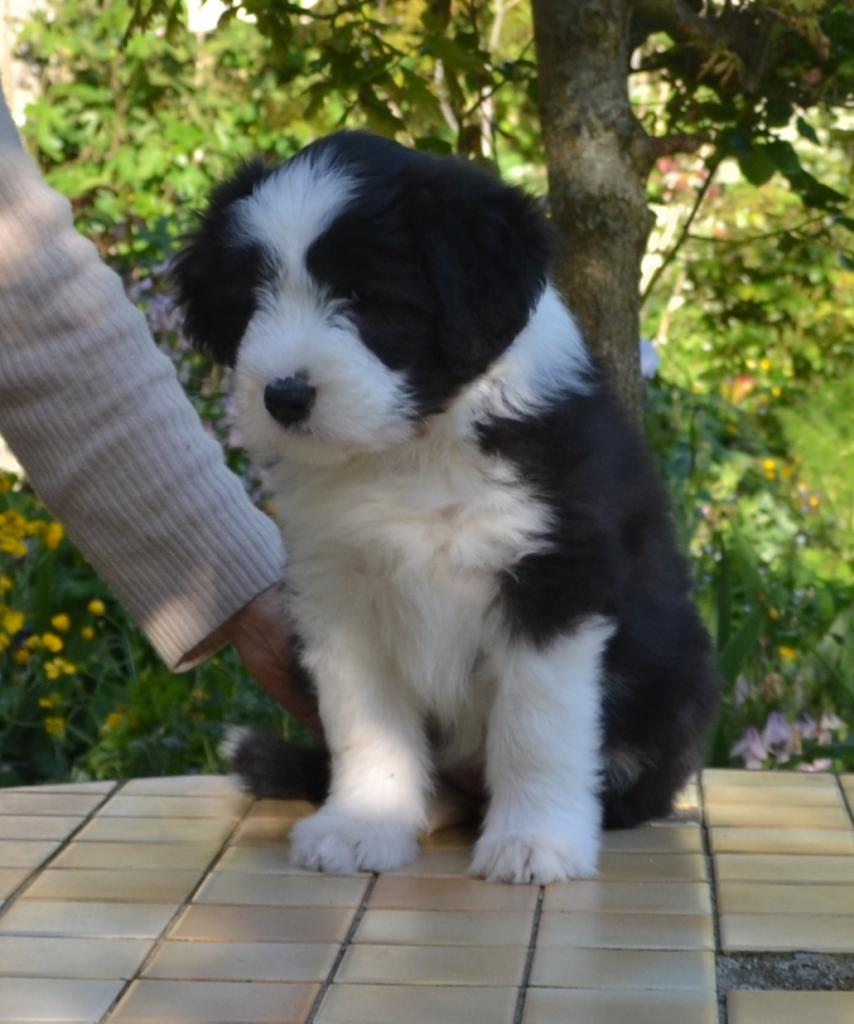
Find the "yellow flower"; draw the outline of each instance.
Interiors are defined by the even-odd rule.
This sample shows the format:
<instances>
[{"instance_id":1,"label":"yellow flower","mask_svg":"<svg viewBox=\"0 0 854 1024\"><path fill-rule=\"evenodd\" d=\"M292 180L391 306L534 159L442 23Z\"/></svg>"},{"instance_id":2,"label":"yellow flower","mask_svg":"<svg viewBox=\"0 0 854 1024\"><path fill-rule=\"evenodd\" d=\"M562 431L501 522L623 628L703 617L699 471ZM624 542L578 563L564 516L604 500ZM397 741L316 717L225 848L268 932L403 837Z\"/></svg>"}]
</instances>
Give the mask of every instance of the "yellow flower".
<instances>
[{"instance_id":1,"label":"yellow flower","mask_svg":"<svg viewBox=\"0 0 854 1024\"><path fill-rule=\"evenodd\" d=\"M781 396L783 390L778 386L774 386L771 390L772 396L776 398Z\"/></svg>"},{"instance_id":2,"label":"yellow flower","mask_svg":"<svg viewBox=\"0 0 854 1024\"><path fill-rule=\"evenodd\" d=\"M775 621L779 620L780 614L776 608L772 607L768 609L768 617Z\"/></svg>"},{"instance_id":3,"label":"yellow flower","mask_svg":"<svg viewBox=\"0 0 854 1024\"><path fill-rule=\"evenodd\" d=\"M113 711L107 715L104 721L104 728L111 730L116 728L121 725L125 718L124 712L120 711Z\"/></svg>"},{"instance_id":4,"label":"yellow flower","mask_svg":"<svg viewBox=\"0 0 854 1024\"><path fill-rule=\"evenodd\" d=\"M785 645L780 645L778 649L780 655L784 660L789 661L793 660L798 657L798 652L792 647Z\"/></svg>"},{"instance_id":5,"label":"yellow flower","mask_svg":"<svg viewBox=\"0 0 854 1024\"><path fill-rule=\"evenodd\" d=\"M106 610L106 606L102 600L96 598L90 601L87 606L88 611L92 614L98 616L105 614Z\"/></svg>"},{"instance_id":6,"label":"yellow flower","mask_svg":"<svg viewBox=\"0 0 854 1024\"><path fill-rule=\"evenodd\" d=\"M0 593L6 592L12 589L13 585L12 579L7 576L2 576L0 579Z\"/></svg>"},{"instance_id":7,"label":"yellow flower","mask_svg":"<svg viewBox=\"0 0 854 1024\"><path fill-rule=\"evenodd\" d=\"M56 701L51 697L43 697L39 699L38 703L40 707L49 709L56 706Z\"/></svg>"},{"instance_id":8,"label":"yellow flower","mask_svg":"<svg viewBox=\"0 0 854 1024\"><path fill-rule=\"evenodd\" d=\"M77 666L63 658L58 657L45 662L44 666L44 670L47 677L52 680L59 678L62 674L73 675L77 670Z\"/></svg>"},{"instance_id":9,"label":"yellow flower","mask_svg":"<svg viewBox=\"0 0 854 1024\"><path fill-rule=\"evenodd\" d=\"M63 649L63 641L59 636L53 633L47 632L42 635L41 639L44 646L46 648L53 653L57 653Z\"/></svg>"},{"instance_id":10,"label":"yellow flower","mask_svg":"<svg viewBox=\"0 0 854 1024\"><path fill-rule=\"evenodd\" d=\"M41 638L33 634L24 641L24 646L31 651L36 650L42 647L42 643Z\"/></svg>"},{"instance_id":11,"label":"yellow flower","mask_svg":"<svg viewBox=\"0 0 854 1024\"><path fill-rule=\"evenodd\" d=\"M24 648L17 649L12 657L14 661L19 664L26 664L29 660L30 656L30 652Z\"/></svg>"},{"instance_id":12,"label":"yellow flower","mask_svg":"<svg viewBox=\"0 0 854 1024\"><path fill-rule=\"evenodd\" d=\"M759 361L759 365L762 370L767 372L771 367L771 362L768 358L764 358Z\"/></svg>"},{"instance_id":13,"label":"yellow flower","mask_svg":"<svg viewBox=\"0 0 854 1024\"><path fill-rule=\"evenodd\" d=\"M11 641L8 635L0 631L0 651L7 649L10 645Z\"/></svg>"},{"instance_id":14,"label":"yellow flower","mask_svg":"<svg viewBox=\"0 0 854 1024\"><path fill-rule=\"evenodd\" d=\"M768 472L773 472L776 467L776 461L772 458L765 458L762 464L764 469Z\"/></svg>"},{"instance_id":15,"label":"yellow flower","mask_svg":"<svg viewBox=\"0 0 854 1024\"><path fill-rule=\"evenodd\" d=\"M46 547L51 550L57 549L64 538L65 534L63 526L57 522L51 522L45 529L43 536L43 541Z\"/></svg>"},{"instance_id":16,"label":"yellow flower","mask_svg":"<svg viewBox=\"0 0 854 1024\"><path fill-rule=\"evenodd\" d=\"M66 732L66 722L64 718L60 716L47 716L44 720L44 727L46 732L50 735L59 739L64 739Z\"/></svg>"},{"instance_id":17,"label":"yellow flower","mask_svg":"<svg viewBox=\"0 0 854 1024\"><path fill-rule=\"evenodd\" d=\"M51 618L51 625L57 630L61 632L67 632L71 626L71 621L68 615L64 613L59 613Z\"/></svg>"},{"instance_id":18,"label":"yellow flower","mask_svg":"<svg viewBox=\"0 0 854 1024\"><path fill-rule=\"evenodd\" d=\"M90 640L94 638L95 634L94 628L90 626L84 626L81 630L81 637L86 640Z\"/></svg>"},{"instance_id":19,"label":"yellow flower","mask_svg":"<svg viewBox=\"0 0 854 1024\"><path fill-rule=\"evenodd\" d=\"M815 495L811 495L808 500L808 504L813 508L817 508L820 503L820 499Z\"/></svg>"},{"instance_id":20,"label":"yellow flower","mask_svg":"<svg viewBox=\"0 0 854 1024\"><path fill-rule=\"evenodd\" d=\"M781 476L786 479L791 478L794 472L792 466L784 466L781 472Z\"/></svg>"},{"instance_id":21,"label":"yellow flower","mask_svg":"<svg viewBox=\"0 0 854 1024\"><path fill-rule=\"evenodd\" d=\"M11 635L18 633L24 627L25 617L23 612L12 609L8 609L4 614L2 622L3 629Z\"/></svg>"}]
</instances>

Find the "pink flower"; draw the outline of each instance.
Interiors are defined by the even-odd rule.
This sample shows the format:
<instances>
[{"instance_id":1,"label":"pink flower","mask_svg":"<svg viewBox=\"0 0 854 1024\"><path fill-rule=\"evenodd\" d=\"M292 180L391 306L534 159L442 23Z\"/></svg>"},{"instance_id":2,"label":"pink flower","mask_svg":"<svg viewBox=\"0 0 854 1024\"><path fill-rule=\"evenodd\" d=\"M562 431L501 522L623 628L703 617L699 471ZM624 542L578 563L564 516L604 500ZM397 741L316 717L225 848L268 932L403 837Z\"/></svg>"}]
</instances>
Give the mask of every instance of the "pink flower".
<instances>
[{"instance_id":1,"label":"pink flower","mask_svg":"<svg viewBox=\"0 0 854 1024\"><path fill-rule=\"evenodd\" d=\"M768 717L761 736L762 743L768 752L778 759L781 764L789 760L793 747L793 731L785 717L779 712L772 712Z\"/></svg>"},{"instance_id":2,"label":"pink flower","mask_svg":"<svg viewBox=\"0 0 854 1024\"><path fill-rule=\"evenodd\" d=\"M760 734L755 727L748 727L743 736L731 749L730 754L732 758L739 757L743 758L746 769L754 770L761 769L768 756Z\"/></svg>"}]
</instances>

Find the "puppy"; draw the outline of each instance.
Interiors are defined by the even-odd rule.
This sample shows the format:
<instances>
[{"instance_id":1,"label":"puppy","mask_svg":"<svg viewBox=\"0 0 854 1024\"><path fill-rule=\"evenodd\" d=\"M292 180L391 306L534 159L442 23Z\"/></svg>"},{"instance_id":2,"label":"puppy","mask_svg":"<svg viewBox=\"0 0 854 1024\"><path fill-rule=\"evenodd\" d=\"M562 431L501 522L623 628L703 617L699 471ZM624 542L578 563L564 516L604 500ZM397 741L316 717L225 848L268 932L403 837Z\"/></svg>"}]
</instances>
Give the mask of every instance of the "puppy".
<instances>
[{"instance_id":1,"label":"puppy","mask_svg":"<svg viewBox=\"0 0 854 1024\"><path fill-rule=\"evenodd\" d=\"M294 670L316 687L329 755L299 755L281 741L244 734L235 745L235 765L256 793L328 789L322 808L292 829L292 855L301 866L336 872L394 869L416 858L437 771L483 770L489 799L471 870L496 881L545 883L595 873L602 824L626 827L669 812L674 794L700 763L703 732L713 717L719 690L708 639L689 598L689 577L675 546L663 494L641 444L622 416L549 278L550 230L532 200L470 164L421 154L367 133L340 133L314 143L279 168L253 162L213 191L207 211L173 268L188 336L221 363L234 367L239 427L249 451L267 468L286 548L288 606L297 626Z\"/></svg>"}]
</instances>

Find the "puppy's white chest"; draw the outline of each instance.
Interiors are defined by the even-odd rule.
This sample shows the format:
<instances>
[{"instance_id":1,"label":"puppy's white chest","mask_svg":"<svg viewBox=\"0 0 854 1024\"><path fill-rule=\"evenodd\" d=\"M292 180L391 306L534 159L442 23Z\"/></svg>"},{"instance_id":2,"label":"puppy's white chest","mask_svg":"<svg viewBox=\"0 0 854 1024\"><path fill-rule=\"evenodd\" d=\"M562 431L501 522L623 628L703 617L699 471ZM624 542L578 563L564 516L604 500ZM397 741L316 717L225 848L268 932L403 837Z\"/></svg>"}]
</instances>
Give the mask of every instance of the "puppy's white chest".
<instances>
[{"instance_id":1,"label":"puppy's white chest","mask_svg":"<svg viewBox=\"0 0 854 1024\"><path fill-rule=\"evenodd\" d=\"M276 503L290 560L288 574L296 594L297 618L315 623L328 618L331 629L345 621L388 657L397 674L436 705L461 692L484 640L499 583L499 574L527 553L541 549L547 524L544 509L508 466L461 444L440 452L432 449L398 452L332 470L300 469L282 481Z\"/></svg>"}]
</instances>

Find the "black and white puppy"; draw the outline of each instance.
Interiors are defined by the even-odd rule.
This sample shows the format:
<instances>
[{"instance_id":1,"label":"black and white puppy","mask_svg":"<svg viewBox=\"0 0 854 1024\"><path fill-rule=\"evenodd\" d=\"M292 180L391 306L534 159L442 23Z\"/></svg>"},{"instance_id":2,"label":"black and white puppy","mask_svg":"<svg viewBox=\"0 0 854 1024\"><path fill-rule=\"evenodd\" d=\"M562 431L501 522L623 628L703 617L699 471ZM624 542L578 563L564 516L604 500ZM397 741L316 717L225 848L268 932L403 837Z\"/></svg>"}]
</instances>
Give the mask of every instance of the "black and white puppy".
<instances>
[{"instance_id":1,"label":"black and white puppy","mask_svg":"<svg viewBox=\"0 0 854 1024\"><path fill-rule=\"evenodd\" d=\"M415 858L436 771L483 766L489 800L471 871L492 880L545 883L595 872L601 826L629 826L669 811L673 796L699 762L703 734L716 708L718 685L707 636L689 599L688 575L674 543L663 494L642 447L623 419L549 278L549 229L532 200L469 164L421 154L366 133L340 133L315 143L278 168L252 163L212 193L210 205L174 270L189 337L223 364L234 365L240 427L248 449L268 467L286 550L289 606L298 630L297 666L316 686L331 762L328 796L321 809L292 829L292 854L301 865L337 872L392 869ZM235 758L256 790L268 788L251 762L254 737L248 737Z\"/></svg>"}]
</instances>

